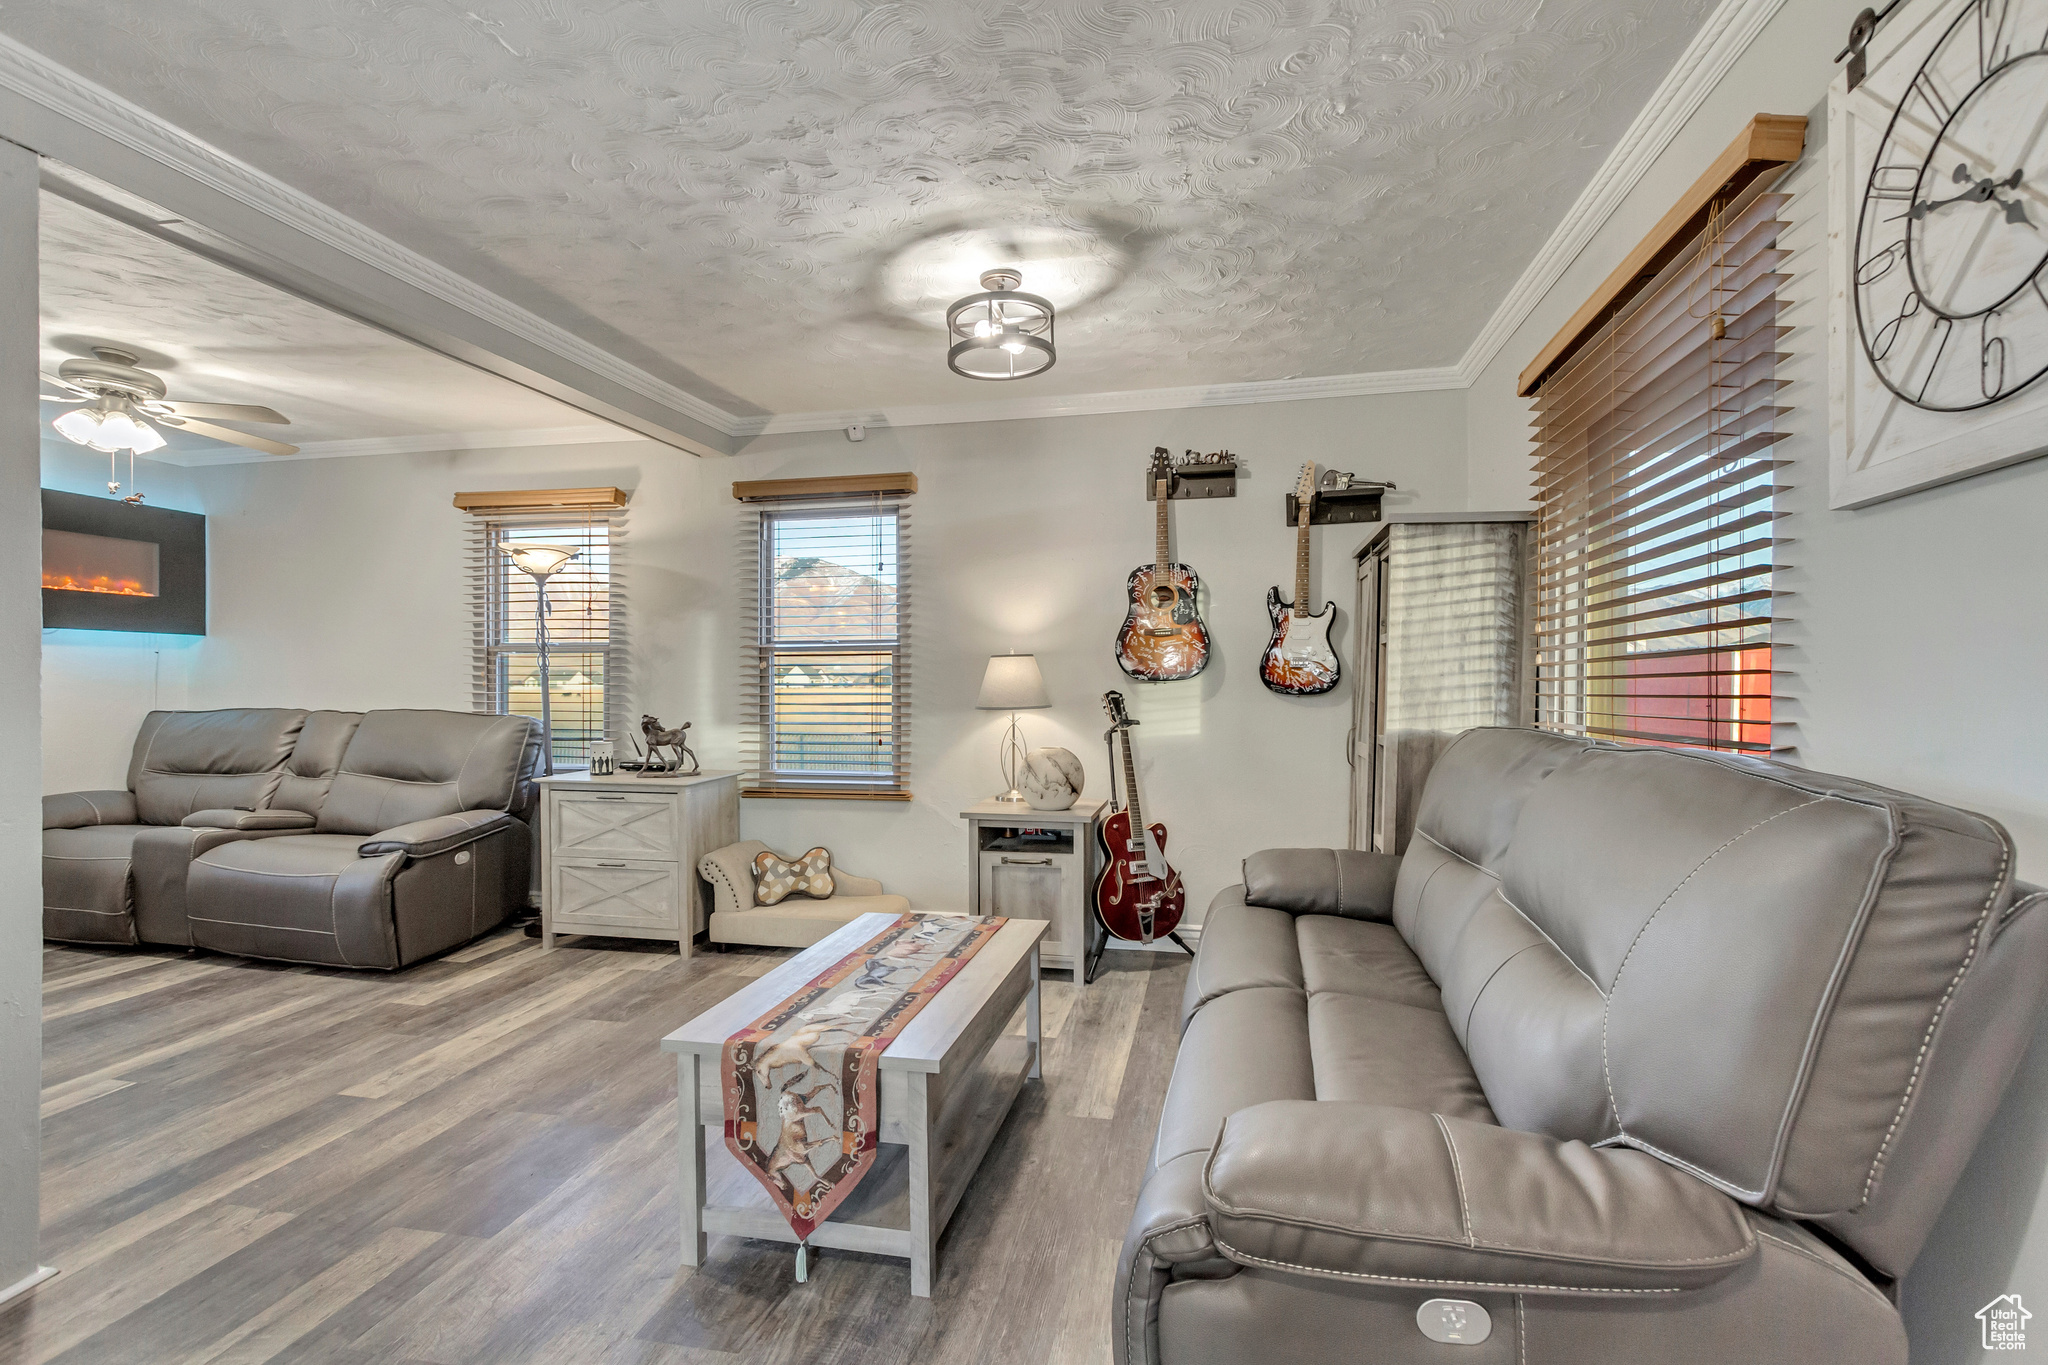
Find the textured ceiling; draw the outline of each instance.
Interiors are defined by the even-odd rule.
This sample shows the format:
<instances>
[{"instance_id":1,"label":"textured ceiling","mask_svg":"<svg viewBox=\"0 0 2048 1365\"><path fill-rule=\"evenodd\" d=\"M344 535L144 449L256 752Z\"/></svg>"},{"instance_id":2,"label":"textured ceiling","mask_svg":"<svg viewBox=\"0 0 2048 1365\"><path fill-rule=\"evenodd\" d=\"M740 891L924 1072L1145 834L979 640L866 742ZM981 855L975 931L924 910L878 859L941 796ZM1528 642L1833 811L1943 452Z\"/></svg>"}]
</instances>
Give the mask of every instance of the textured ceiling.
<instances>
[{"instance_id":1,"label":"textured ceiling","mask_svg":"<svg viewBox=\"0 0 2048 1365\"><path fill-rule=\"evenodd\" d=\"M576 409L265 285L122 223L45 192L40 212L41 361L46 373L95 344L119 345L140 355L143 367L164 377L173 400L255 403L273 407L291 419L290 427L258 426L248 430L299 445L336 440L608 425ZM166 432L170 445L159 458L180 460L252 453L183 432ZM44 404L46 418L64 410L62 405Z\"/></svg>"},{"instance_id":2,"label":"textured ceiling","mask_svg":"<svg viewBox=\"0 0 2048 1365\"><path fill-rule=\"evenodd\" d=\"M989 399L999 391L944 370L941 305L1012 250L1025 257L1025 286L1061 302L1061 365L1027 387L1036 395L1341 374L1454 363L1709 11L1709 0L611 0L44 0L0 8L0 29L177 124L639 365L740 412Z\"/></svg>"}]
</instances>

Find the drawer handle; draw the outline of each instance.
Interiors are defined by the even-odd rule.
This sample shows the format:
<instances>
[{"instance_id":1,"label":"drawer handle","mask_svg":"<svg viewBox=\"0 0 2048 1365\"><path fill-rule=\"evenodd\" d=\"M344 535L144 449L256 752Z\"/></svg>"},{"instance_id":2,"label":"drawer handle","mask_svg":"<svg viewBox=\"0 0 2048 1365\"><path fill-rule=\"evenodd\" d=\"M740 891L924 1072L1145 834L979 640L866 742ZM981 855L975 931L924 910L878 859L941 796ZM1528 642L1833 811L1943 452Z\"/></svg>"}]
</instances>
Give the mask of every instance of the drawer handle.
<instances>
[{"instance_id":1,"label":"drawer handle","mask_svg":"<svg viewBox=\"0 0 2048 1365\"><path fill-rule=\"evenodd\" d=\"M1037 865L1052 866L1054 860L1050 857L1035 859L1012 858L1004 855L1001 859L1001 863L1007 865Z\"/></svg>"},{"instance_id":2,"label":"drawer handle","mask_svg":"<svg viewBox=\"0 0 2048 1365\"><path fill-rule=\"evenodd\" d=\"M595 796L595 800L608 801L623 801L627 799L624 795L604 795L600 794Z\"/></svg>"},{"instance_id":3,"label":"drawer handle","mask_svg":"<svg viewBox=\"0 0 2048 1365\"><path fill-rule=\"evenodd\" d=\"M599 862L596 866L610 868L621 868L628 865L623 862Z\"/></svg>"}]
</instances>

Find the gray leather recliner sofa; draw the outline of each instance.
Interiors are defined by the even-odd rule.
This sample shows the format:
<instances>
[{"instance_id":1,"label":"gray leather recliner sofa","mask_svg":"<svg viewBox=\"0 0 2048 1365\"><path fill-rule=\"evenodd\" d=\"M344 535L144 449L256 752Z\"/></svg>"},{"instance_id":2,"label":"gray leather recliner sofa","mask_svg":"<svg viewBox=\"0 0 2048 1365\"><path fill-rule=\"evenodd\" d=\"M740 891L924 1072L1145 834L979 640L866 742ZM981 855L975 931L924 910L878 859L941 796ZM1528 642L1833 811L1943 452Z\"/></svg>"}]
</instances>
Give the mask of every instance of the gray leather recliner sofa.
<instances>
[{"instance_id":1,"label":"gray leather recliner sofa","mask_svg":"<svg viewBox=\"0 0 2048 1365\"><path fill-rule=\"evenodd\" d=\"M526 895L532 844L529 826L541 758L539 728L530 718L425 710L343 712L275 708L150 713L137 736L125 790L70 793L44 797L45 937L70 942L172 944L296 962L391 969L434 955L496 926Z\"/></svg>"},{"instance_id":2,"label":"gray leather recliner sofa","mask_svg":"<svg viewBox=\"0 0 2048 1365\"><path fill-rule=\"evenodd\" d=\"M1211 906L1186 988L1182 1043L1117 1280L1112 1327L1118 1364L1498 1362L1502 1365L1772 1361L1874 1365L1907 1359L1895 1295L2030 1041L2048 974L2048 895L2013 881L2011 842L1995 822L1909 796L1780 764L1504 730L1471 730L1432 769L1405 855L1275 849L1246 860L1246 881Z\"/></svg>"}]
</instances>

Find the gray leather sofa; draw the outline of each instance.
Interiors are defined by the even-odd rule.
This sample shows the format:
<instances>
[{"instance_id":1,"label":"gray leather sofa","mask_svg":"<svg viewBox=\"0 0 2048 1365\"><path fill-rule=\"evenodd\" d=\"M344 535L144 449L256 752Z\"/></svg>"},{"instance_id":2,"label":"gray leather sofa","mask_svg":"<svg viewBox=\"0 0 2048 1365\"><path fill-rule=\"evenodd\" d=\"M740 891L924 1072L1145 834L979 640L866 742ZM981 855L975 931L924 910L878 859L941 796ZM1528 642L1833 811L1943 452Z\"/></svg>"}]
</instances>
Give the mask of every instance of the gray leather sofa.
<instances>
[{"instance_id":1,"label":"gray leather sofa","mask_svg":"<svg viewBox=\"0 0 2048 1365\"><path fill-rule=\"evenodd\" d=\"M267 958L350 967L396 968L451 948L495 926L526 897L532 842L529 826L541 757L538 725L528 718L426 710L341 712L280 709L150 713L138 733L124 790L71 793L44 797L45 937L67 942L173 944Z\"/></svg>"},{"instance_id":2,"label":"gray leather sofa","mask_svg":"<svg viewBox=\"0 0 2048 1365\"><path fill-rule=\"evenodd\" d=\"M2031 1038L2048 972L2044 892L2013 882L2010 839L1994 822L1910 796L1769 762L1589 742L1518 730L1471 730L1432 769L1405 855L1275 849L1246 860L1246 881L1211 906L1188 980L1180 1050L1118 1276L1112 1328L1119 1365L1311 1362L1584 1365L1589 1362L1905 1362L1896 1294Z\"/></svg>"}]
</instances>

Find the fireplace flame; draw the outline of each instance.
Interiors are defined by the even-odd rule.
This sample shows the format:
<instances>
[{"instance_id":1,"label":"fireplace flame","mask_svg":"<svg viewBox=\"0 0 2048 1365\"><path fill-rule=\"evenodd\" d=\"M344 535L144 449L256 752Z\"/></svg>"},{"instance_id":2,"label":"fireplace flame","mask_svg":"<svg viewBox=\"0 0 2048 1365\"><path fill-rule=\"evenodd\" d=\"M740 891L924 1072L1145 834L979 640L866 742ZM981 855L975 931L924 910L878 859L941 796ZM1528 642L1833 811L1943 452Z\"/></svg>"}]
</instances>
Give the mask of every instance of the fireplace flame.
<instances>
[{"instance_id":1,"label":"fireplace flame","mask_svg":"<svg viewBox=\"0 0 2048 1365\"><path fill-rule=\"evenodd\" d=\"M46 572L42 578L42 587L49 589L144 597L153 597L157 594L147 589L138 579L115 579L105 575L83 580L68 575Z\"/></svg>"}]
</instances>

